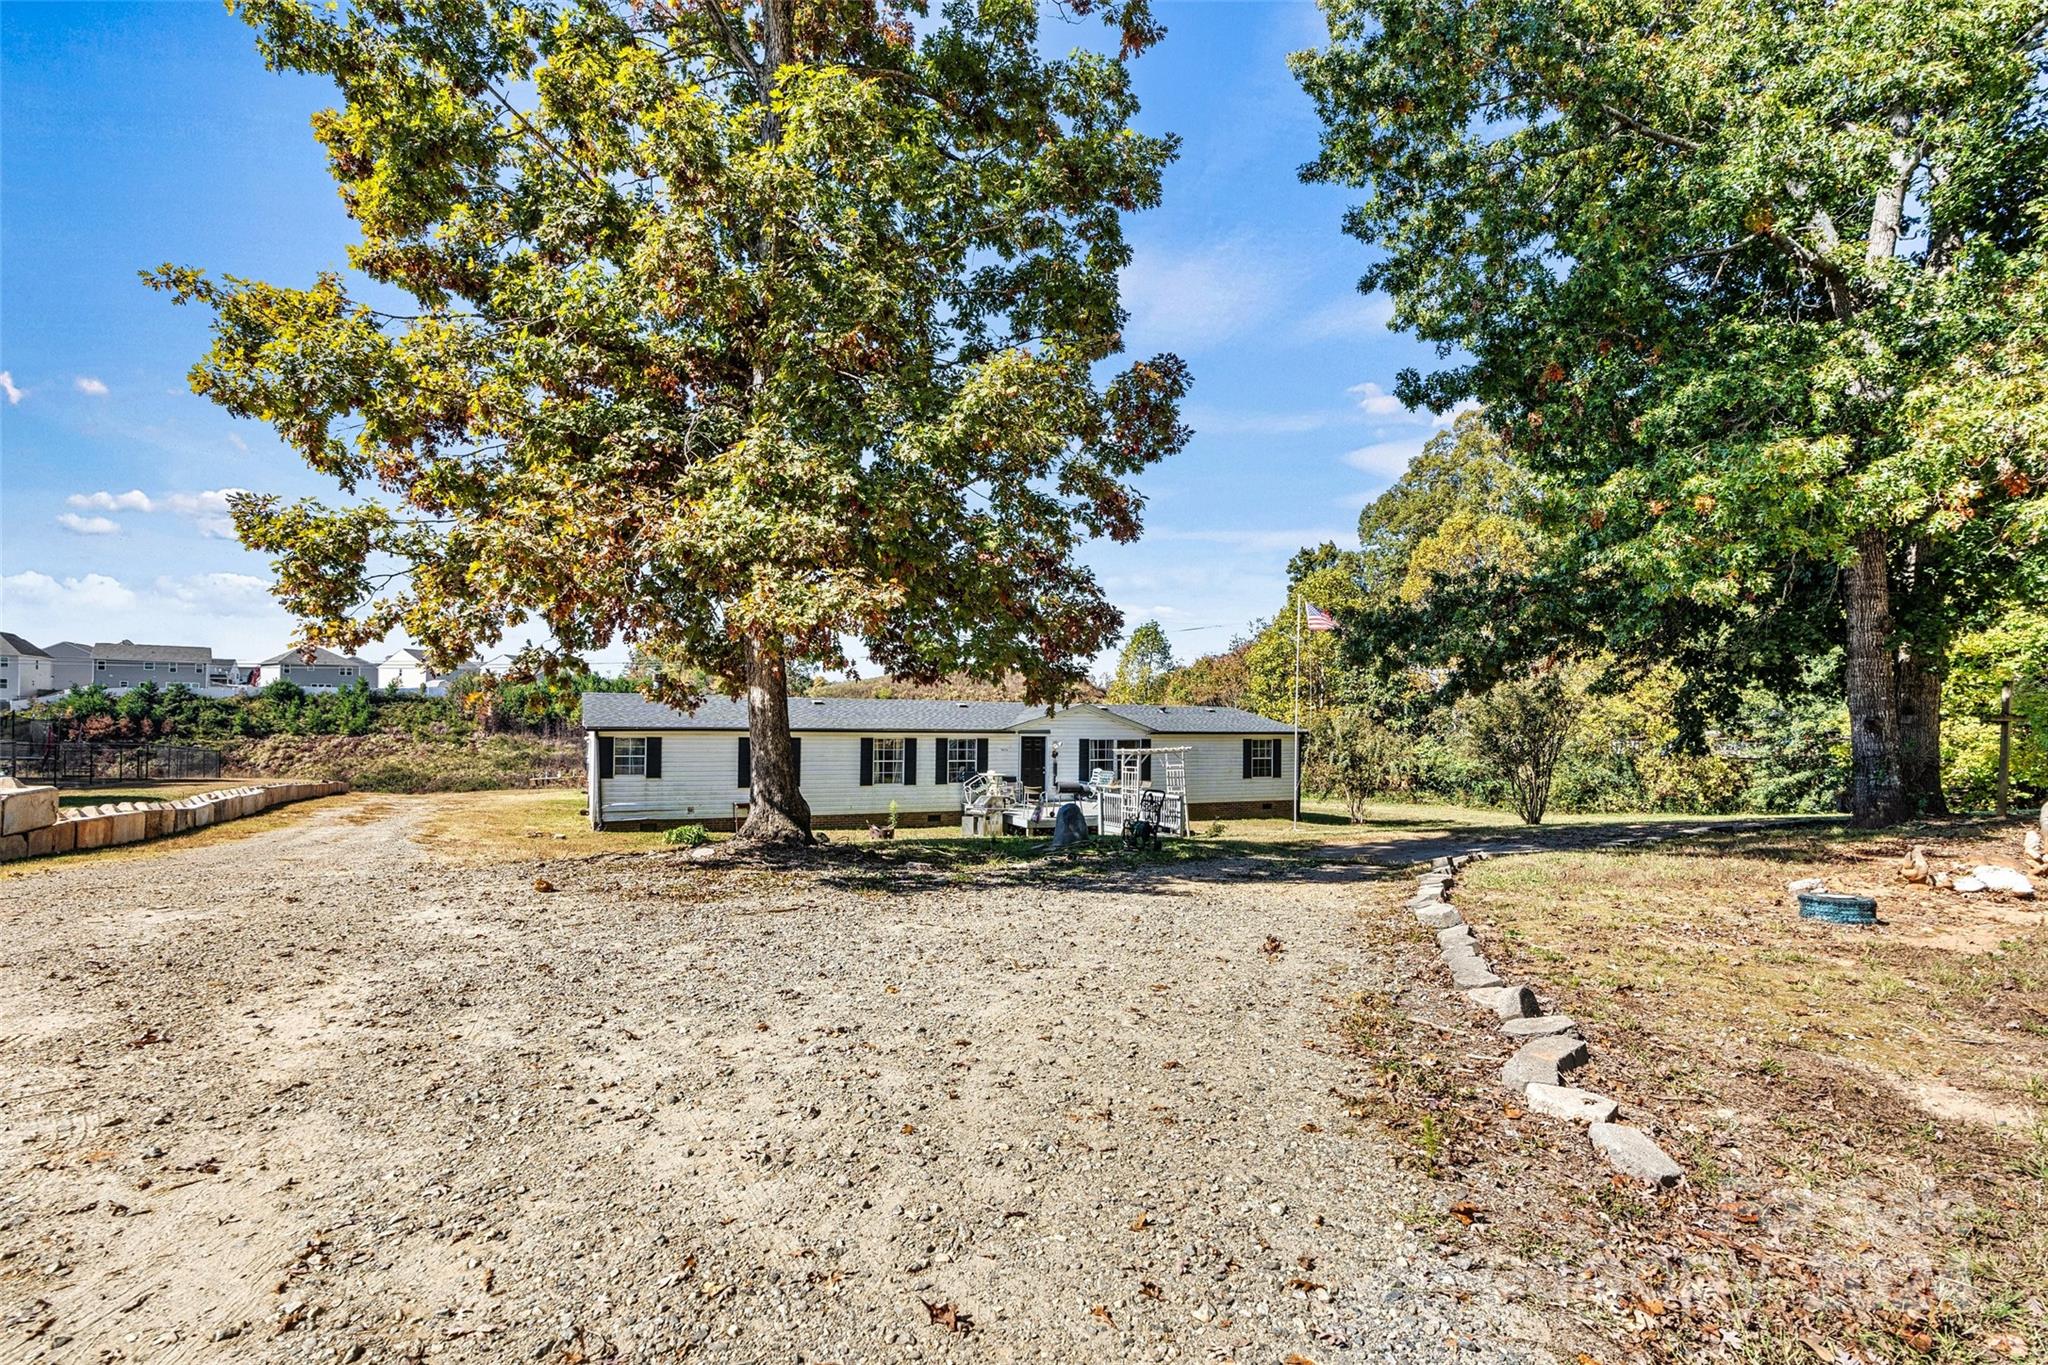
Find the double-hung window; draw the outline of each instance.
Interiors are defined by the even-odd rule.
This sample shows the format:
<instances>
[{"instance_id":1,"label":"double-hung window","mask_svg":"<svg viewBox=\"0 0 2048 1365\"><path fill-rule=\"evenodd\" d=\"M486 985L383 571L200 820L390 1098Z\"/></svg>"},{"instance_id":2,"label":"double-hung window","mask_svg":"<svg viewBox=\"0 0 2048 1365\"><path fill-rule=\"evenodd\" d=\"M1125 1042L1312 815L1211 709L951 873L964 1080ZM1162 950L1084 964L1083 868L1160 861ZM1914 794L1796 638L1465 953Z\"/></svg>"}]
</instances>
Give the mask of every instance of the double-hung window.
<instances>
[{"instance_id":1,"label":"double-hung window","mask_svg":"<svg viewBox=\"0 0 2048 1365\"><path fill-rule=\"evenodd\" d=\"M1253 778L1275 778L1278 774L1279 739L1257 739L1250 741L1249 764L1249 775Z\"/></svg>"},{"instance_id":2,"label":"double-hung window","mask_svg":"<svg viewBox=\"0 0 2048 1365\"><path fill-rule=\"evenodd\" d=\"M645 737L632 738L622 737L613 741L613 775L620 777L645 777L647 773L647 741Z\"/></svg>"},{"instance_id":3,"label":"double-hung window","mask_svg":"<svg viewBox=\"0 0 2048 1365\"><path fill-rule=\"evenodd\" d=\"M873 783L877 785L902 785L905 780L905 762L904 741L900 739L878 739L873 741Z\"/></svg>"},{"instance_id":4,"label":"double-hung window","mask_svg":"<svg viewBox=\"0 0 2048 1365\"><path fill-rule=\"evenodd\" d=\"M941 757L946 782L951 783L963 782L975 776L978 768L978 747L975 739L959 739L949 738L944 741L944 751Z\"/></svg>"}]
</instances>

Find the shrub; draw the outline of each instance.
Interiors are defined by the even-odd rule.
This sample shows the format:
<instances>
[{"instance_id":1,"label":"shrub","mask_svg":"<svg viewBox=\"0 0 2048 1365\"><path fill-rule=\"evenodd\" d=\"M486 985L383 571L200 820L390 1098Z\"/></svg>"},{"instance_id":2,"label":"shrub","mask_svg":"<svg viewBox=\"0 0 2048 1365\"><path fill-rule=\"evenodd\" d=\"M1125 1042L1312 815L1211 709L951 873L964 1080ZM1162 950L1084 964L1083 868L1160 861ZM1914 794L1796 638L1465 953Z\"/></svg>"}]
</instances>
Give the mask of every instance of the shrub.
<instances>
[{"instance_id":1,"label":"shrub","mask_svg":"<svg viewBox=\"0 0 2048 1365\"><path fill-rule=\"evenodd\" d=\"M666 844L690 848L701 847L709 842L709 833L703 825L692 823L669 829L663 837Z\"/></svg>"},{"instance_id":2,"label":"shrub","mask_svg":"<svg viewBox=\"0 0 2048 1365\"><path fill-rule=\"evenodd\" d=\"M1468 740L1474 757L1494 769L1509 786L1512 805L1525 823L1538 824L1547 808L1557 763L1575 727L1582 704L1581 694L1569 684L1561 669L1552 669L1528 680L1501 682L1477 699L1470 707Z\"/></svg>"}]
</instances>

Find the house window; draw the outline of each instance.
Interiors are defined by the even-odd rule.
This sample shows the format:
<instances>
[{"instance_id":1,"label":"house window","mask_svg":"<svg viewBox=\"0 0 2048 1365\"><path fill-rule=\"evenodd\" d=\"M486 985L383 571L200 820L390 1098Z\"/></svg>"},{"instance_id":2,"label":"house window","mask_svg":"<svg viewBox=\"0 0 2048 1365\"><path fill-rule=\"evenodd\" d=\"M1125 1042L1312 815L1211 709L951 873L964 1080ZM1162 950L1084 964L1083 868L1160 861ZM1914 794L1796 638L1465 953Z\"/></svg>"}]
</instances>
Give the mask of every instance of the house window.
<instances>
[{"instance_id":1,"label":"house window","mask_svg":"<svg viewBox=\"0 0 2048 1365\"><path fill-rule=\"evenodd\" d=\"M948 739L944 741L945 751L942 757L946 781L952 783L966 781L977 774L978 743L972 739Z\"/></svg>"},{"instance_id":2,"label":"house window","mask_svg":"<svg viewBox=\"0 0 2048 1365\"><path fill-rule=\"evenodd\" d=\"M645 777L647 766L647 739L643 738L619 738L614 741L613 775L621 777Z\"/></svg>"},{"instance_id":3,"label":"house window","mask_svg":"<svg viewBox=\"0 0 2048 1365\"><path fill-rule=\"evenodd\" d=\"M97 661L95 666L97 671L104 671L107 665L104 661Z\"/></svg>"},{"instance_id":4,"label":"house window","mask_svg":"<svg viewBox=\"0 0 2048 1365\"><path fill-rule=\"evenodd\" d=\"M1252 778L1275 778L1278 774L1279 739L1252 739L1250 753L1250 774Z\"/></svg>"},{"instance_id":5,"label":"house window","mask_svg":"<svg viewBox=\"0 0 2048 1365\"><path fill-rule=\"evenodd\" d=\"M145 671L154 671L155 667L154 662L146 662L142 665Z\"/></svg>"},{"instance_id":6,"label":"house window","mask_svg":"<svg viewBox=\"0 0 2048 1365\"><path fill-rule=\"evenodd\" d=\"M873 782L878 785L903 784L905 771L904 744L903 739L876 739L874 743Z\"/></svg>"}]
</instances>

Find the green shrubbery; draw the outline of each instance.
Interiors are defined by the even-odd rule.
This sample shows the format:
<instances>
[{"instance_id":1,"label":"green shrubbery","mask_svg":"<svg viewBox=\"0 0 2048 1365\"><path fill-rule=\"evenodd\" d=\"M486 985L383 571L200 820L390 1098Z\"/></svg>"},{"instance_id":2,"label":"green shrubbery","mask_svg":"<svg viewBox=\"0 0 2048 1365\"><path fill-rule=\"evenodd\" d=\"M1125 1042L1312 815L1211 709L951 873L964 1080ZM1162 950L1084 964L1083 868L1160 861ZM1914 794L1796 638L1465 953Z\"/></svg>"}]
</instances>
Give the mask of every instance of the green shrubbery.
<instances>
[{"instance_id":1,"label":"green shrubbery","mask_svg":"<svg viewBox=\"0 0 2048 1365\"><path fill-rule=\"evenodd\" d=\"M708 843L710 838L709 833L703 825L692 823L669 829L663 837L666 844L690 848L700 847Z\"/></svg>"}]
</instances>

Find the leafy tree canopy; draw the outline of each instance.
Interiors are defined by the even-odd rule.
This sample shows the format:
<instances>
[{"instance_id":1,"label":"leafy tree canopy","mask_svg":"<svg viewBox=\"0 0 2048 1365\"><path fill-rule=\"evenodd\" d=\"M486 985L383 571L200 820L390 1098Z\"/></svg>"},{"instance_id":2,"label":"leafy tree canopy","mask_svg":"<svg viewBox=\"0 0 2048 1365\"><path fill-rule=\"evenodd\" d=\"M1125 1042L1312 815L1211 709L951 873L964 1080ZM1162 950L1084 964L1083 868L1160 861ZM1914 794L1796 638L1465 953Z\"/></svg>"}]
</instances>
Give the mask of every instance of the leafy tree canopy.
<instances>
[{"instance_id":1,"label":"leafy tree canopy","mask_svg":"<svg viewBox=\"0 0 2048 1365\"><path fill-rule=\"evenodd\" d=\"M1107 691L1107 700L1120 703L1156 704L1164 700L1167 677L1176 667L1170 644L1163 629L1157 621L1147 621L1136 629L1122 651L1115 674Z\"/></svg>"},{"instance_id":2,"label":"leafy tree canopy","mask_svg":"<svg viewBox=\"0 0 2048 1365\"><path fill-rule=\"evenodd\" d=\"M275 555L279 594L311 640L348 649L401 627L444 668L534 617L556 642L531 662L549 672L617 639L667 662L649 690L679 704L699 699L698 676L753 703L756 836L807 838L808 814L795 790L783 709L792 663L843 667L842 636L898 677L1022 674L1034 700L1059 698L1121 626L1076 547L1139 535L1142 503L1129 479L1185 442L1177 410L1189 376L1171 354L1119 368L1124 215L1155 204L1174 140L1137 133L1127 60L1161 36L1143 0L1087 0L1071 8L1109 23L1122 50L1042 58L1041 9L1029 0L812 7L787 0L352 0L241 0L271 66L331 77L343 100L313 124L361 237L350 259L372 290L333 274L296 288L164 266L151 282L215 313L214 343L192 384L233 413L269 421L313 468L364 500L339 506L250 495L233 506L243 543Z\"/></svg>"},{"instance_id":3,"label":"leafy tree canopy","mask_svg":"<svg viewBox=\"0 0 2048 1365\"><path fill-rule=\"evenodd\" d=\"M1905 640L1937 678L1945 626L2037 584L2048 451L2039 422L2043 337L2037 322L2048 170L2048 91L2037 0L1874 0L1781 6L1768 19L1727 0L1664 10L1606 0L1324 0L1332 42L1295 63L1327 126L1313 177L1368 189L1345 226L1381 253L1362 283L1393 295L1396 322L1459 357L1435 373L1404 373L1399 395L1436 411L1477 399L1517 459L1542 481L1546 527L1574 541L1574 578L1593 587L1581 617L1612 646L1649 650L1661 636L1796 634L1822 607L1801 599L1815 589L1842 615L1860 816L1882 820L1902 812L1899 712L1891 648ZM1984 423L2001 406L2032 414Z\"/></svg>"}]
</instances>

